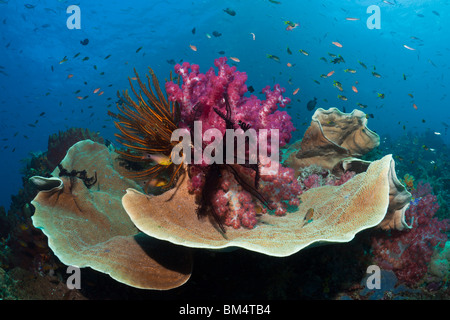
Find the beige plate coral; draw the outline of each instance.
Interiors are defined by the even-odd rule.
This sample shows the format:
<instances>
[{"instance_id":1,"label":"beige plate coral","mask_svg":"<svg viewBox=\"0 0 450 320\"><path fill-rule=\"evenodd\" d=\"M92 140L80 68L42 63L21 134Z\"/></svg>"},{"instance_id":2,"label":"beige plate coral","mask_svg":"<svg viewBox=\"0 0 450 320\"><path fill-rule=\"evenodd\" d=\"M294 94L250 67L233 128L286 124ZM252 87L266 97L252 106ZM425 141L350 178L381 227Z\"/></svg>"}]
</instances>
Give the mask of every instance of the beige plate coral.
<instances>
[{"instance_id":1,"label":"beige plate coral","mask_svg":"<svg viewBox=\"0 0 450 320\"><path fill-rule=\"evenodd\" d=\"M133 222L141 231L153 237L187 247L217 249L232 247L239 247L273 256L288 256L310 245L329 242L349 242L359 231L379 225L387 216L390 220L394 216L403 215L410 197L406 196L402 198L403 202L395 207L397 214L391 213L386 215L390 207L390 194L396 194L392 180L396 180L393 158L390 154L379 160L371 163L366 172L358 174L352 179L341 186L325 186L309 190L301 195L301 204L297 210L282 217L278 217L266 214L260 217L260 221L254 229L234 229L228 228L224 236L208 219L199 220L195 212L196 206L194 197L188 191L186 178L180 179L177 188L158 196L148 196L132 188L128 189L122 200L123 206ZM305 224L304 217L310 208L314 209L313 220Z\"/></svg>"}]
</instances>

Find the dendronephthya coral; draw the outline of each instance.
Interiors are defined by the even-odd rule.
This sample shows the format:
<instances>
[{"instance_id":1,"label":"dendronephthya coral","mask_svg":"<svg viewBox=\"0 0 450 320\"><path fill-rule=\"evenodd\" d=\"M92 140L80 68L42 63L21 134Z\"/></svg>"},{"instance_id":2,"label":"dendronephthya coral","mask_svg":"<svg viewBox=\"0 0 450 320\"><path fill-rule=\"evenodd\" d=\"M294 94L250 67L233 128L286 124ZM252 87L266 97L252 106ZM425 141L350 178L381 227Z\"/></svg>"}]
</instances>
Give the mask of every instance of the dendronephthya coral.
<instances>
[{"instance_id":1,"label":"dendronephthya coral","mask_svg":"<svg viewBox=\"0 0 450 320\"><path fill-rule=\"evenodd\" d=\"M74 144L50 180L39 177L31 179L40 186L41 190L32 203L37 208L32 222L48 236L50 246L62 262L82 267L88 266L111 275L114 279L139 288L168 289L181 285L189 279L191 268L190 248L220 249L230 247L239 247L277 257L291 255L309 246L323 243L348 242L361 230L377 226L400 229L405 227L404 212L411 196L396 178L393 157L389 155L370 163L353 158L368 150L359 141L369 134L361 113L339 114L334 111L326 119L327 133L337 144L330 149L344 148L352 151L338 152L343 157L322 153L318 164L342 173L350 170L356 173L353 178L340 185L324 185L302 192L293 170L279 163L279 170L260 175L263 164L251 165L246 156L243 165L184 164L181 174L173 179L175 187L159 195L148 194L133 180L126 178L127 166L123 167L117 154L102 145L87 140ZM293 129L288 113L276 109L290 102L281 95L285 91L278 86L263 89L267 100L261 101L256 96L244 97L246 76L226 64L226 59L220 59L215 62L219 70L217 76L212 69L205 74L199 73L198 66L186 64L176 67L176 71L183 80L182 88L171 82L166 84L167 100L179 104L181 117L178 126L192 131L192 121L200 120L205 125L202 129L217 128L222 132L226 129L279 129L279 146L288 143ZM143 112L152 107L151 101L134 106L138 112ZM199 214L200 206L213 211L213 215ZM346 127L357 134L349 135ZM373 148L377 143L375 139L371 139ZM270 149L276 145L272 139Z\"/></svg>"}]
</instances>

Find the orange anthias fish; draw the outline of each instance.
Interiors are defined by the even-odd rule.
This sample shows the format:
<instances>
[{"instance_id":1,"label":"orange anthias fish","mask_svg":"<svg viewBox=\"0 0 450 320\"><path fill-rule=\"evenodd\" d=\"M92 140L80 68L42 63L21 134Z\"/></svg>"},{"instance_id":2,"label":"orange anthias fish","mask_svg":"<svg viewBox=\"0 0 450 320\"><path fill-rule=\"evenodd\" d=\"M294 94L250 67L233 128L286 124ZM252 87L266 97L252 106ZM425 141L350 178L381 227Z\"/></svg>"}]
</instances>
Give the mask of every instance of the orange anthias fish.
<instances>
[{"instance_id":1,"label":"orange anthias fish","mask_svg":"<svg viewBox=\"0 0 450 320\"><path fill-rule=\"evenodd\" d=\"M293 95L296 95L298 93L299 89L300 88L298 88L294 90Z\"/></svg>"},{"instance_id":2,"label":"orange anthias fish","mask_svg":"<svg viewBox=\"0 0 450 320\"><path fill-rule=\"evenodd\" d=\"M418 108L416 104L413 104L413 107L416 111Z\"/></svg>"},{"instance_id":3,"label":"orange anthias fish","mask_svg":"<svg viewBox=\"0 0 450 320\"><path fill-rule=\"evenodd\" d=\"M236 62L240 62L240 59L239 59L235 57L230 57L230 59Z\"/></svg>"},{"instance_id":4,"label":"orange anthias fish","mask_svg":"<svg viewBox=\"0 0 450 320\"><path fill-rule=\"evenodd\" d=\"M84 99L84 97L78 96L77 95L77 99L82 100Z\"/></svg>"},{"instance_id":5,"label":"orange anthias fish","mask_svg":"<svg viewBox=\"0 0 450 320\"><path fill-rule=\"evenodd\" d=\"M190 46L191 50L196 51L197 51L197 47L194 45L190 44Z\"/></svg>"},{"instance_id":6,"label":"orange anthias fish","mask_svg":"<svg viewBox=\"0 0 450 320\"><path fill-rule=\"evenodd\" d=\"M333 75L335 71L334 70L330 72L327 74L327 77L329 77Z\"/></svg>"},{"instance_id":7,"label":"orange anthias fish","mask_svg":"<svg viewBox=\"0 0 450 320\"><path fill-rule=\"evenodd\" d=\"M104 91L101 91L98 95L100 96L104 94Z\"/></svg>"},{"instance_id":8,"label":"orange anthias fish","mask_svg":"<svg viewBox=\"0 0 450 320\"><path fill-rule=\"evenodd\" d=\"M333 42L331 43L340 48L344 47L341 45L343 44L341 44L338 42Z\"/></svg>"},{"instance_id":9,"label":"orange anthias fish","mask_svg":"<svg viewBox=\"0 0 450 320\"><path fill-rule=\"evenodd\" d=\"M358 91L356 87L354 86L352 86L352 90L356 93L358 93Z\"/></svg>"},{"instance_id":10,"label":"orange anthias fish","mask_svg":"<svg viewBox=\"0 0 450 320\"><path fill-rule=\"evenodd\" d=\"M66 77L69 79L73 77L75 75L71 74L70 74Z\"/></svg>"},{"instance_id":11,"label":"orange anthias fish","mask_svg":"<svg viewBox=\"0 0 450 320\"><path fill-rule=\"evenodd\" d=\"M292 67L292 64L288 62L287 65L288 67Z\"/></svg>"},{"instance_id":12,"label":"orange anthias fish","mask_svg":"<svg viewBox=\"0 0 450 320\"><path fill-rule=\"evenodd\" d=\"M95 95L100 89L100 88L96 88L93 92Z\"/></svg>"}]
</instances>

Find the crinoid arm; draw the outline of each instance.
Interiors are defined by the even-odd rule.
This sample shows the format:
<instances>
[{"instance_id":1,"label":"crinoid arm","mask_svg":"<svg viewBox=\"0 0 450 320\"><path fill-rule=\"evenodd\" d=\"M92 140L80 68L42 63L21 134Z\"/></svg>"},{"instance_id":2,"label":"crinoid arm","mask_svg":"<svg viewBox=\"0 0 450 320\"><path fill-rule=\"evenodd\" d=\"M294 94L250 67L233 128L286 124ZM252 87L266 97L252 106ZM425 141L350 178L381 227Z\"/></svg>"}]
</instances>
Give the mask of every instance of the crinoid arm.
<instances>
[{"instance_id":1,"label":"crinoid arm","mask_svg":"<svg viewBox=\"0 0 450 320\"><path fill-rule=\"evenodd\" d=\"M129 78L130 87L135 99L131 97L127 90L123 91L122 95L118 92L119 100L117 104L118 115L108 111L109 115L116 119L115 125L120 132L114 135L124 148L116 151L126 161L135 164L128 167L133 169L128 171L128 177L133 179L146 180L145 189L152 185L157 178L164 178L167 183L161 182L157 185L166 188L173 186L182 168L182 164L175 165L170 161L159 162L154 160L153 155L170 159L172 150L176 142L171 141L172 132L176 129L179 118L179 105L173 102L169 102L161 90L158 80L153 70L149 68L150 76L146 74L147 86L141 80L136 70L134 70L139 88L133 87L133 81Z\"/></svg>"}]
</instances>

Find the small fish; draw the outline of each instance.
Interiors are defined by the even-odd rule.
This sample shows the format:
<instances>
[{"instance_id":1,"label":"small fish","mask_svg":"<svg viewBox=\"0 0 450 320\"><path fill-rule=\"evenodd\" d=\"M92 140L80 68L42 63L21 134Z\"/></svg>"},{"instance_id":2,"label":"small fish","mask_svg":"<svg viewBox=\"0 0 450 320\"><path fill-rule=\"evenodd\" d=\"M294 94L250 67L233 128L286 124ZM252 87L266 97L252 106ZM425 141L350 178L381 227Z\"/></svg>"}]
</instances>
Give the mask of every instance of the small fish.
<instances>
[{"instance_id":1,"label":"small fish","mask_svg":"<svg viewBox=\"0 0 450 320\"><path fill-rule=\"evenodd\" d=\"M292 52L288 46L287 48L287 53L290 55L292 55Z\"/></svg>"},{"instance_id":2,"label":"small fish","mask_svg":"<svg viewBox=\"0 0 450 320\"><path fill-rule=\"evenodd\" d=\"M423 14L418 13L417 16L422 18L425 17Z\"/></svg>"},{"instance_id":3,"label":"small fish","mask_svg":"<svg viewBox=\"0 0 450 320\"><path fill-rule=\"evenodd\" d=\"M100 88L96 88L93 92L95 95L100 89Z\"/></svg>"},{"instance_id":4,"label":"small fish","mask_svg":"<svg viewBox=\"0 0 450 320\"><path fill-rule=\"evenodd\" d=\"M390 5L394 5L394 3L392 3L386 0L383 0L383 2Z\"/></svg>"},{"instance_id":5,"label":"small fish","mask_svg":"<svg viewBox=\"0 0 450 320\"><path fill-rule=\"evenodd\" d=\"M213 38L212 37L209 33L206 33L206 37L209 39Z\"/></svg>"},{"instance_id":6,"label":"small fish","mask_svg":"<svg viewBox=\"0 0 450 320\"><path fill-rule=\"evenodd\" d=\"M315 97L314 96L314 100L310 100L307 104L307 109L310 111L314 110L314 109L316 106L317 102L317 98Z\"/></svg>"},{"instance_id":7,"label":"small fish","mask_svg":"<svg viewBox=\"0 0 450 320\"><path fill-rule=\"evenodd\" d=\"M374 118L374 115L371 113L367 114L366 113L366 118L369 119L370 118Z\"/></svg>"},{"instance_id":8,"label":"small fish","mask_svg":"<svg viewBox=\"0 0 450 320\"><path fill-rule=\"evenodd\" d=\"M85 38L87 39L85 39L82 41L79 42L83 45L87 45L89 43L89 39Z\"/></svg>"},{"instance_id":9,"label":"small fish","mask_svg":"<svg viewBox=\"0 0 450 320\"><path fill-rule=\"evenodd\" d=\"M252 93L255 91L253 87L254 86L249 86L248 89L249 92Z\"/></svg>"},{"instance_id":10,"label":"small fish","mask_svg":"<svg viewBox=\"0 0 450 320\"><path fill-rule=\"evenodd\" d=\"M345 69L344 72L348 73L352 73L352 74L356 73L356 70L352 69Z\"/></svg>"},{"instance_id":11,"label":"small fish","mask_svg":"<svg viewBox=\"0 0 450 320\"><path fill-rule=\"evenodd\" d=\"M240 59L239 59L235 57L230 57L230 59L236 62L240 62Z\"/></svg>"},{"instance_id":12,"label":"small fish","mask_svg":"<svg viewBox=\"0 0 450 320\"><path fill-rule=\"evenodd\" d=\"M136 53L138 53L143 47L142 46L140 47L137 49L136 48Z\"/></svg>"},{"instance_id":13,"label":"small fish","mask_svg":"<svg viewBox=\"0 0 450 320\"><path fill-rule=\"evenodd\" d=\"M322 57L318 59L321 60L325 62L327 62L326 58L325 57Z\"/></svg>"},{"instance_id":14,"label":"small fish","mask_svg":"<svg viewBox=\"0 0 450 320\"><path fill-rule=\"evenodd\" d=\"M352 90L356 93L358 93L358 91L356 87L354 86L352 86Z\"/></svg>"},{"instance_id":15,"label":"small fish","mask_svg":"<svg viewBox=\"0 0 450 320\"><path fill-rule=\"evenodd\" d=\"M286 31L290 31L295 29L295 28L299 27L299 23L291 23L293 24L289 24L286 28Z\"/></svg>"},{"instance_id":16,"label":"small fish","mask_svg":"<svg viewBox=\"0 0 450 320\"><path fill-rule=\"evenodd\" d=\"M73 77L75 75L71 74L70 74L66 77L69 79Z\"/></svg>"},{"instance_id":17,"label":"small fish","mask_svg":"<svg viewBox=\"0 0 450 320\"><path fill-rule=\"evenodd\" d=\"M28 9L32 9L35 8L35 5L27 4L23 5Z\"/></svg>"},{"instance_id":18,"label":"small fish","mask_svg":"<svg viewBox=\"0 0 450 320\"><path fill-rule=\"evenodd\" d=\"M102 92L98 93L98 96L100 96L104 94L104 91L100 91Z\"/></svg>"},{"instance_id":19,"label":"small fish","mask_svg":"<svg viewBox=\"0 0 450 320\"><path fill-rule=\"evenodd\" d=\"M293 92L293 95L296 95L298 93L299 89L298 87L297 90L296 88Z\"/></svg>"},{"instance_id":20,"label":"small fish","mask_svg":"<svg viewBox=\"0 0 450 320\"><path fill-rule=\"evenodd\" d=\"M287 64L287 67L292 67L293 66L289 61Z\"/></svg>"},{"instance_id":21,"label":"small fish","mask_svg":"<svg viewBox=\"0 0 450 320\"><path fill-rule=\"evenodd\" d=\"M156 178L154 179L153 179L148 182L148 186L153 187L163 187L167 185L168 183L169 182L165 179L161 178Z\"/></svg>"},{"instance_id":22,"label":"small fish","mask_svg":"<svg viewBox=\"0 0 450 320\"><path fill-rule=\"evenodd\" d=\"M341 91L343 91L342 84L340 82L336 81L334 81L333 86L337 88Z\"/></svg>"},{"instance_id":23,"label":"small fish","mask_svg":"<svg viewBox=\"0 0 450 320\"><path fill-rule=\"evenodd\" d=\"M60 64L64 63L68 61L67 56L66 56L58 63Z\"/></svg>"},{"instance_id":24,"label":"small fish","mask_svg":"<svg viewBox=\"0 0 450 320\"><path fill-rule=\"evenodd\" d=\"M377 78L381 78L381 75L373 71L372 74L373 76Z\"/></svg>"},{"instance_id":25,"label":"small fish","mask_svg":"<svg viewBox=\"0 0 450 320\"><path fill-rule=\"evenodd\" d=\"M337 57L336 56L336 54L330 53L328 51L328 55L333 58Z\"/></svg>"},{"instance_id":26,"label":"small fish","mask_svg":"<svg viewBox=\"0 0 450 320\"><path fill-rule=\"evenodd\" d=\"M87 56L83 58L82 61L86 61L89 60L89 57Z\"/></svg>"},{"instance_id":27,"label":"small fish","mask_svg":"<svg viewBox=\"0 0 450 320\"><path fill-rule=\"evenodd\" d=\"M270 0L268 1L274 4L281 4L281 2L274 0Z\"/></svg>"},{"instance_id":28,"label":"small fish","mask_svg":"<svg viewBox=\"0 0 450 320\"><path fill-rule=\"evenodd\" d=\"M252 39L255 40L255 34L253 33L249 33L252 35Z\"/></svg>"},{"instance_id":29,"label":"small fish","mask_svg":"<svg viewBox=\"0 0 450 320\"><path fill-rule=\"evenodd\" d=\"M213 31L212 35L215 37L220 37L222 34L221 33L217 31Z\"/></svg>"},{"instance_id":30,"label":"small fish","mask_svg":"<svg viewBox=\"0 0 450 320\"><path fill-rule=\"evenodd\" d=\"M349 100L346 98L348 97L346 97L342 95L338 95L337 97L342 100L345 101Z\"/></svg>"},{"instance_id":31,"label":"small fish","mask_svg":"<svg viewBox=\"0 0 450 320\"><path fill-rule=\"evenodd\" d=\"M411 98L415 98L414 97L412 93L408 93L408 97L409 95Z\"/></svg>"},{"instance_id":32,"label":"small fish","mask_svg":"<svg viewBox=\"0 0 450 320\"><path fill-rule=\"evenodd\" d=\"M42 112L38 115L41 116L45 115L45 112Z\"/></svg>"},{"instance_id":33,"label":"small fish","mask_svg":"<svg viewBox=\"0 0 450 320\"><path fill-rule=\"evenodd\" d=\"M80 89L76 91L75 90L74 94L78 94L81 90Z\"/></svg>"},{"instance_id":34,"label":"small fish","mask_svg":"<svg viewBox=\"0 0 450 320\"><path fill-rule=\"evenodd\" d=\"M361 20L359 18L347 17L346 20L350 21L354 21Z\"/></svg>"},{"instance_id":35,"label":"small fish","mask_svg":"<svg viewBox=\"0 0 450 320\"><path fill-rule=\"evenodd\" d=\"M365 105L361 103L358 102L357 104L359 107L364 109L367 108L367 105Z\"/></svg>"},{"instance_id":36,"label":"small fish","mask_svg":"<svg viewBox=\"0 0 450 320\"><path fill-rule=\"evenodd\" d=\"M415 50L417 50L413 48L406 45L403 45L406 49L414 51Z\"/></svg>"},{"instance_id":37,"label":"small fish","mask_svg":"<svg viewBox=\"0 0 450 320\"><path fill-rule=\"evenodd\" d=\"M137 77L131 77L131 80L137 80Z\"/></svg>"},{"instance_id":38,"label":"small fish","mask_svg":"<svg viewBox=\"0 0 450 320\"><path fill-rule=\"evenodd\" d=\"M80 54L80 52L76 53L73 57L74 58L78 57Z\"/></svg>"},{"instance_id":39,"label":"small fish","mask_svg":"<svg viewBox=\"0 0 450 320\"><path fill-rule=\"evenodd\" d=\"M303 50L304 49L299 49L299 52L305 55L305 56L309 56L309 53Z\"/></svg>"},{"instance_id":40,"label":"small fish","mask_svg":"<svg viewBox=\"0 0 450 320\"><path fill-rule=\"evenodd\" d=\"M96 70L97 70L97 66L95 65L92 67Z\"/></svg>"},{"instance_id":41,"label":"small fish","mask_svg":"<svg viewBox=\"0 0 450 320\"><path fill-rule=\"evenodd\" d=\"M190 50L197 51L197 47L194 45L190 44L189 47L192 49Z\"/></svg>"},{"instance_id":42,"label":"small fish","mask_svg":"<svg viewBox=\"0 0 450 320\"><path fill-rule=\"evenodd\" d=\"M194 34L196 33L196 28L195 27L191 30L192 34Z\"/></svg>"},{"instance_id":43,"label":"small fish","mask_svg":"<svg viewBox=\"0 0 450 320\"><path fill-rule=\"evenodd\" d=\"M104 59L105 60L111 57L111 54L107 55Z\"/></svg>"},{"instance_id":44,"label":"small fish","mask_svg":"<svg viewBox=\"0 0 450 320\"><path fill-rule=\"evenodd\" d=\"M441 135L441 133L439 132L434 132L435 135Z\"/></svg>"},{"instance_id":45,"label":"small fish","mask_svg":"<svg viewBox=\"0 0 450 320\"><path fill-rule=\"evenodd\" d=\"M407 79L405 74L403 74L403 80L406 80Z\"/></svg>"},{"instance_id":46,"label":"small fish","mask_svg":"<svg viewBox=\"0 0 450 320\"><path fill-rule=\"evenodd\" d=\"M413 107L416 111L418 108L416 104L414 102Z\"/></svg>"},{"instance_id":47,"label":"small fish","mask_svg":"<svg viewBox=\"0 0 450 320\"><path fill-rule=\"evenodd\" d=\"M83 97L79 96L77 96L77 99L81 100L85 99Z\"/></svg>"},{"instance_id":48,"label":"small fish","mask_svg":"<svg viewBox=\"0 0 450 320\"><path fill-rule=\"evenodd\" d=\"M385 94L383 93L377 93L377 96L382 99L386 98L385 97Z\"/></svg>"},{"instance_id":49,"label":"small fish","mask_svg":"<svg viewBox=\"0 0 450 320\"><path fill-rule=\"evenodd\" d=\"M280 58L274 55L268 54L266 54L267 58L271 59L275 61L280 62Z\"/></svg>"},{"instance_id":50,"label":"small fish","mask_svg":"<svg viewBox=\"0 0 450 320\"><path fill-rule=\"evenodd\" d=\"M336 72L334 70L332 71L331 71L325 76L329 77L331 76Z\"/></svg>"},{"instance_id":51,"label":"small fish","mask_svg":"<svg viewBox=\"0 0 450 320\"><path fill-rule=\"evenodd\" d=\"M440 16L440 14L436 11L432 10L434 11L431 12L437 16Z\"/></svg>"},{"instance_id":52,"label":"small fish","mask_svg":"<svg viewBox=\"0 0 450 320\"><path fill-rule=\"evenodd\" d=\"M362 62L358 60L358 63L363 67L366 69L367 69L367 66Z\"/></svg>"},{"instance_id":53,"label":"small fish","mask_svg":"<svg viewBox=\"0 0 450 320\"><path fill-rule=\"evenodd\" d=\"M168 166L172 164L171 158L161 154L152 154L146 153L140 158L143 160L150 160L155 162L160 165L164 166Z\"/></svg>"},{"instance_id":54,"label":"small fish","mask_svg":"<svg viewBox=\"0 0 450 320\"><path fill-rule=\"evenodd\" d=\"M337 42L333 42L331 43L340 48L342 48L343 47L341 43Z\"/></svg>"},{"instance_id":55,"label":"small fish","mask_svg":"<svg viewBox=\"0 0 450 320\"><path fill-rule=\"evenodd\" d=\"M313 221L314 210L313 208L309 208L303 220L303 224L302 227L303 227L307 224Z\"/></svg>"},{"instance_id":56,"label":"small fish","mask_svg":"<svg viewBox=\"0 0 450 320\"><path fill-rule=\"evenodd\" d=\"M320 82L317 80L313 80L316 84L320 85Z\"/></svg>"},{"instance_id":57,"label":"small fish","mask_svg":"<svg viewBox=\"0 0 450 320\"><path fill-rule=\"evenodd\" d=\"M227 9L223 9L223 11L232 16L235 16L236 14L237 13L233 10L229 8L225 8Z\"/></svg>"}]
</instances>

